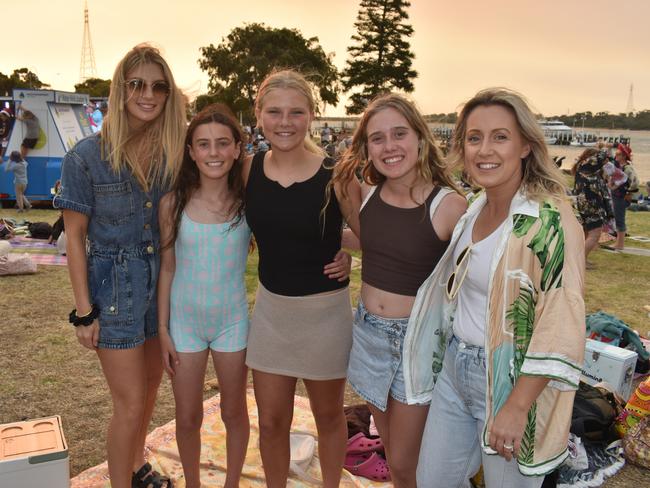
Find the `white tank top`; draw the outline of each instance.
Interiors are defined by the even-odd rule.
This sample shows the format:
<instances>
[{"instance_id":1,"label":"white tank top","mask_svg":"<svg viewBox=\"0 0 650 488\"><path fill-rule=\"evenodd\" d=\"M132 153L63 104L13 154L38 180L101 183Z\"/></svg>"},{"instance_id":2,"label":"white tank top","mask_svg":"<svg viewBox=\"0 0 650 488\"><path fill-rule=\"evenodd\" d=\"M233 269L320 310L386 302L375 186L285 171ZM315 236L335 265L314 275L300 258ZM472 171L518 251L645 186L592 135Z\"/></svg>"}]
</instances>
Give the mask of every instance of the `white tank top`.
<instances>
[{"instance_id":1,"label":"white tank top","mask_svg":"<svg viewBox=\"0 0 650 488\"><path fill-rule=\"evenodd\" d=\"M479 242L472 244L467 264L468 268L466 276L460 287L457 297L457 306L453 324L453 332L460 340L468 344L484 347L485 341L486 316L488 293L489 272L497 242L505 221L489 235ZM478 213L463 231L456 245L453 255L455 263L461 253L472 241L472 232Z\"/></svg>"}]
</instances>

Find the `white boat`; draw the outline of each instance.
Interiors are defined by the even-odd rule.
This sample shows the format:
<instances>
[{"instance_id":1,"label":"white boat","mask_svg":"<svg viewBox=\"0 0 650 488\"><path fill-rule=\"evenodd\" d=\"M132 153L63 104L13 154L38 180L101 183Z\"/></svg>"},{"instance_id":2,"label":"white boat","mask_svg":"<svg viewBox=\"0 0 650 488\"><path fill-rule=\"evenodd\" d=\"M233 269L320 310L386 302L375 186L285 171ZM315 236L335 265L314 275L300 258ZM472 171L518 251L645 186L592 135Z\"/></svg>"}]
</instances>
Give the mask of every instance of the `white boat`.
<instances>
[{"instance_id":1,"label":"white boat","mask_svg":"<svg viewBox=\"0 0 650 488\"><path fill-rule=\"evenodd\" d=\"M557 142L557 137L553 136L549 136L545 135L544 138L545 143L548 145L555 145Z\"/></svg>"},{"instance_id":2,"label":"white boat","mask_svg":"<svg viewBox=\"0 0 650 488\"><path fill-rule=\"evenodd\" d=\"M545 142L550 145L558 143L559 140L569 140L572 132L571 128L559 120L549 120L543 119L538 122L544 134Z\"/></svg>"},{"instance_id":3,"label":"white boat","mask_svg":"<svg viewBox=\"0 0 650 488\"><path fill-rule=\"evenodd\" d=\"M595 147L597 146L597 142L587 142L580 140L573 140L570 142L570 146L579 147Z\"/></svg>"},{"instance_id":4,"label":"white boat","mask_svg":"<svg viewBox=\"0 0 650 488\"><path fill-rule=\"evenodd\" d=\"M582 147L596 147L598 142L592 138L588 138L586 134L579 132L574 134L569 146Z\"/></svg>"}]
</instances>

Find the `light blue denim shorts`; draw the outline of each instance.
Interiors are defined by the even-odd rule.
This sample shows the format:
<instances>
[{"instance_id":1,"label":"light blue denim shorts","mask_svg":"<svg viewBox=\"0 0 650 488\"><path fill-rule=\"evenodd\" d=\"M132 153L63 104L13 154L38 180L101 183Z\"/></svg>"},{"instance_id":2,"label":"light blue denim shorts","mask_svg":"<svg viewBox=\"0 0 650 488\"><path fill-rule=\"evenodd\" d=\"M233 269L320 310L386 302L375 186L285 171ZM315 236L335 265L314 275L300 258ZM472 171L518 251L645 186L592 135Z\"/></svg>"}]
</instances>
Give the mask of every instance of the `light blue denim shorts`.
<instances>
[{"instance_id":1,"label":"light blue denim shorts","mask_svg":"<svg viewBox=\"0 0 650 488\"><path fill-rule=\"evenodd\" d=\"M158 259L155 254L149 254L146 248L136 247L116 249L91 245L88 261L88 280L92 301L100 308L98 347L106 349L130 349L141 345L148 339L158 336L156 298Z\"/></svg>"},{"instance_id":2,"label":"light blue denim shorts","mask_svg":"<svg viewBox=\"0 0 650 488\"><path fill-rule=\"evenodd\" d=\"M409 318L386 318L375 315L367 311L360 299L355 315L353 330L353 340L348 369L348 382L359 396L382 411L386 411L389 396L402 403L406 403L406 398L402 359L403 344Z\"/></svg>"}]
</instances>

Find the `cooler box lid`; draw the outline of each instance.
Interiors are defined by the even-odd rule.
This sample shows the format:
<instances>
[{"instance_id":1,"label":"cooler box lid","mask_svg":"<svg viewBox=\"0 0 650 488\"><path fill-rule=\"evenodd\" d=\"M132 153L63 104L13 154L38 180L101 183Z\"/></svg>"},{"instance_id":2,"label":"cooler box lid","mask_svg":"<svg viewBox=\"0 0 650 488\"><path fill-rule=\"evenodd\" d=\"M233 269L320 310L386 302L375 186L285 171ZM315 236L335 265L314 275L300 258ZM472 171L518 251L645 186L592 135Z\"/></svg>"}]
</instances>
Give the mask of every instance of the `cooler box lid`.
<instances>
[{"instance_id":1,"label":"cooler box lid","mask_svg":"<svg viewBox=\"0 0 650 488\"><path fill-rule=\"evenodd\" d=\"M67 447L63 433L60 416L51 417L0 425L0 463L13 460L29 458L29 463L34 464L67 457Z\"/></svg>"}]
</instances>

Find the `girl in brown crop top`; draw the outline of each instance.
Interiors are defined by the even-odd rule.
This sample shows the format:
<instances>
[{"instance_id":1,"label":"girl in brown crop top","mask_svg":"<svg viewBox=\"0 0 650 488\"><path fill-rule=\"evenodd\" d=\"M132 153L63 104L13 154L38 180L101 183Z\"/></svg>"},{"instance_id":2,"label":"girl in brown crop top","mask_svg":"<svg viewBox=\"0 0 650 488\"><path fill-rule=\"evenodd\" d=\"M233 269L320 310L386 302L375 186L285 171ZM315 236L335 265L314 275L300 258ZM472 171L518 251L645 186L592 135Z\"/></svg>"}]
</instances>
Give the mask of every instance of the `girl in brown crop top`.
<instances>
[{"instance_id":1,"label":"girl in brown crop top","mask_svg":"<svg viewBox=\"0 0 650 488\"><path fill-rule=\"evenodd\" d=\"M364 202L360 214L360 243L363 254L362 267L362 290L353 330L353 344L348 372L348 382L368 403L385 446L394 486L416 486L416 469L422 435L428 411L428 405L407 405L401 364L403 338L417 290L433 269L445 250L456 223L467 207L466 200L459 194L423 117L413 104L400 95L388 94L376 99L368 106L359 123L350 148L335 169L334 182L346 182L353 178L357 169L362 168L363 181L362 194Z\"/></svg>"}]
</instances>

